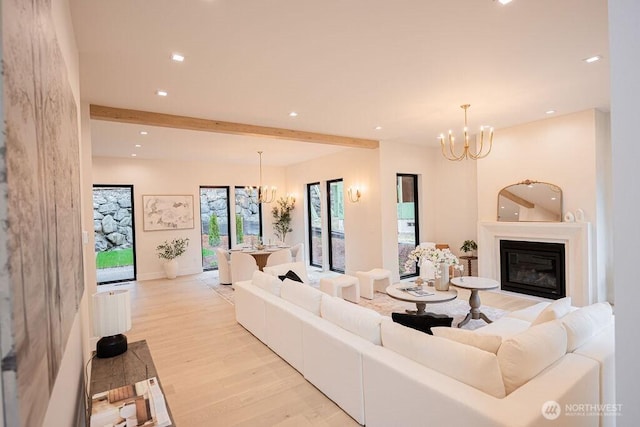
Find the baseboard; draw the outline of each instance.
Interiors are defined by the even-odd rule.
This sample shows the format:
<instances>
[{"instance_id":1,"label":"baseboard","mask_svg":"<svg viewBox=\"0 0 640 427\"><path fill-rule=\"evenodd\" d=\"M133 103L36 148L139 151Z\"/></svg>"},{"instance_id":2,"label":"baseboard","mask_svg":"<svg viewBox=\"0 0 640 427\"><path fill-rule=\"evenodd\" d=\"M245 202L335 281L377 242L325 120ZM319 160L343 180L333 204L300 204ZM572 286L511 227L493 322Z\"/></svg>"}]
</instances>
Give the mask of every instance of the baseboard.
<instances>
[{"instance_id":1,"label":"baseboard","mask_svg":"<svg viewBox=\"0 0 640 427\"><path fill-rule=\"evenodd\" d=\"M166 277L164 271L159 271L157 272L143 273L137 275L137 281L143 281L152 280L165 279ZM180 269L177 275L178 277L182 276L198 274L203 273L202 267L198 268L186 269Z\"/></svg>"}]
</instances>

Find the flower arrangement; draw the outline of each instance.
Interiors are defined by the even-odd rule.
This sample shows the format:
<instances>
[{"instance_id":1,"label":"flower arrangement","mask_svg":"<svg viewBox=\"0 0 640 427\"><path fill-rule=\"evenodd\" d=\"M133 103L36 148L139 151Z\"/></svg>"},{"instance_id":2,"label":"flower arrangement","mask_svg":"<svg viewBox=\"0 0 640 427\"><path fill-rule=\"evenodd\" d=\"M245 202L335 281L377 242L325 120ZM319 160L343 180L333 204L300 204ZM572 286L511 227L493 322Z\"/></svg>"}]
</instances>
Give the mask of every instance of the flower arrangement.
<instances>
[{"instance_id":1,"label":"flower arrangement","mask_svg":"<svg viewBox=\"0 0 640 427\"><path fill-rule=\"evenodd\" d=\"M456 269L461 269L462 266L459 262L458 258L448 249L425 248L421 246L418 246L410 252L404 266L405 270L409 270L414 263L422 264L425 260L429 260L436 266L442 263L448 265L454 265Z\"/></svg>"},{"instance_id":2,"label":"flower arrangement","mask_svg":"<svg viewBox=\"0 0 640 427\"><path fill-rule=\"evenodd\" d=\"M180 256L185 253L187 246L188 248L189 238L176 238L170 242L166 241L163 243L157 246L156 250L159 258L168 260L172 260Z\"/></svg>"}]
</instances>

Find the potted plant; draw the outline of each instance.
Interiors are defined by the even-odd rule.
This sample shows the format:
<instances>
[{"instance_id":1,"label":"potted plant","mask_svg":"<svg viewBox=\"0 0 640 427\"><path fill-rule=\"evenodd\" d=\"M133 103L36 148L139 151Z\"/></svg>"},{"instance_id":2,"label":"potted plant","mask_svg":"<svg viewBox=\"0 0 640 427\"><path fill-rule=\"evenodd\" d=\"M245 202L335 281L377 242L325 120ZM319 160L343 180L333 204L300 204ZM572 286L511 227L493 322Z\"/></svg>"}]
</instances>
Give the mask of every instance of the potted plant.
<instances>
[{"instance_id":1,"label":"potted plant","mask_svg":"<svg viewBox=\"0 0 640 427\"><path fill-rule=\"evenodd\" d=\"M178 266L177 257L181 256L185 252L189 242L189 238L177 238L170 241L166 241L162 244L158 245L156 249L158 257L165 260L164 267L167 278L173 279L177 276Z\"/></svg>"},{"instance_id":2,"label":"potted plant","mask_svg":"<svg viewBox=\"0 0 640 427\"><path fill-rule=\"evenodd\" d=\"M295 206L295 199L281 197L277 202L277 206L274 206L272 210L274 233L279 240L284 243L287 233L293 231L290 225L292 220L291 213Z\"/></svg>"},{"instance_id":3,"label":"potted plant","mask_svg":"<svg viewBox=\"0 0 640 427\"><path fill-rule=\"evenodd\" d=\"M478 247L476 242L473 240L465 240L460 248L460 251L464 252L467 256L472 255L473 255L473 251L477 250Z\"/></svg>"}]
</instances>

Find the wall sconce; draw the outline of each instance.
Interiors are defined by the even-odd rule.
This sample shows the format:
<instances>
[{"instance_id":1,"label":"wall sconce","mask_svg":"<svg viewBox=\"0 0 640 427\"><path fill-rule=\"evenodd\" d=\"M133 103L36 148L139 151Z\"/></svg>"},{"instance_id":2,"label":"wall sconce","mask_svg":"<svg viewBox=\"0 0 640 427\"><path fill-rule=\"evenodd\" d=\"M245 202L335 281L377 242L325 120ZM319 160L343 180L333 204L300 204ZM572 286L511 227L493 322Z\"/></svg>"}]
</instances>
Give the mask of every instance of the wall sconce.
<instances>
[{"instance_id":1,"label":"wall sconce","mask_svg":"<svg viewBox=\"0 0 640 427\"><path fill-rule=\"evenodd\" d=\"M354 203L359 202L359 201L361 197L361 192L359 188L360 187L349 187L348 190L348 196L350 201Z\"/></svg>"}]
</instances>

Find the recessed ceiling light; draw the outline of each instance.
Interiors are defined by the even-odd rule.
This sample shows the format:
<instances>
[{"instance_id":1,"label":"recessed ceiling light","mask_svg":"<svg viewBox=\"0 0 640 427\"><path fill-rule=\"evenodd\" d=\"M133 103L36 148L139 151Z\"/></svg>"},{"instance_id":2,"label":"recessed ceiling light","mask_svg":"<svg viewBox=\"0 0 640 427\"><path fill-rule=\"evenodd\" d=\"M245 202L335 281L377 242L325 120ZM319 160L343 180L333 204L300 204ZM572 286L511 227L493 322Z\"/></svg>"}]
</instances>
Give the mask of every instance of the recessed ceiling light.
<instances>
[{"instance_id":1,"label":"recessed ceiling light","mask_svg":"<svg viewBox=\"0 0 640 427\"><path fill-rule=\"evenodd\" d=\"M136 144L135 146L136 148L140 148L143 146L140 144Z\"/></svg>"},{"instance_id":2,"label":"recessed ceiling light","mask_svg":"<svg viewBox=\"0 0 640 427\"><path fill-rule=\"evenodd\" d=\"M503 206L501 206L501 209L505 209L505 207Z\"/></svg>"},{"instance_id":3,"label":"recessed ceiling light","mask_svg":"<svg viewBox=\"0 0 640 427\"><path fill-rule=\"evenodd\" d=\"M558 198L555 197L551 197L551 200L555 200Z\"/></svg>"},{"instance_id":4,"label":"recessed ceiling light","mask_svg":"<svg viewBox=\"0 0 640 427\"><path fill-rule=\"evenodd\" d=\"M297 117L298 115L298 113L294 111L293 111L289 113L289 116L292 117Z\"/></svg>"},{"instance_id":5,"label":"recessed ceiling light","mask_svg":"<svg viewBox=\"0 0 640 427\"><path fill-rule=\"evenodd\" d=\"M518 214L518 212L516 212L513 214L517 216Z\"/></svg>"},{"instance_id":6,"label":"recessed ceiling light","mask_svg":"<svg viewBox=\"0 0 640 427\"><path fill-rule=\"evenodd\" d=\"M163 90L157 90L156 93L156 95L164 97L166 97L168 94L169 93Z\"/></svg>"},{"instance_id":7,"label":"recessed ceiling light","mask_svg":"<svg viewBox=\"0 0 640 427\"><path fill-rule=\"evenodd\" d=\"M548 115L549 115L557 113L556 112L556 110L549 110L544 113Z\"/></svg>"},{"instance_id":8,"label":"recessed ceiling light","mask_svg":"<svg viewBox=\"0 0 640 427\"><path fill-rule=\"evenodd\" d=\"M148 131L140 131L140 133L139 131L140 135L148 135Z\"/></svg>"},{"instance_id":9,"label":"recessed ceiling light","mask_svg":"<svg viewBox=\"0 0 640 427\"><path fill-rule=\"evenodd\" d=\"M138 155L134 153L133 154L132 152L131 157L135 157Z\"/></svg>"},{"instance_id":10,"label":"recessed ceiling light","mask_svg":"<svg viewBox=\"0 0 640 427\"><path fill-rule=\"evenodd\" d=\"M382 128L382 126L377 126L376 125L375 130L381 130Z\"/></svg>"},{"instance_id":11,"label":"recessed ceiling light","mask_svg":"<svg viewBox=\"0 0 640 427\"><path fill-rule=\"evenodd\" d=\"M505 5L511 2L513 0L498 0L500 4L501 3L503 5Z\"/></svg>"},{"instance_id":12,"label":"recessed ceiling light","mask_svg":"<svg viewBox=\"0 0 640 427\"><path fill-rule=\"evenodd\" d=\"M183 62L185 58L184 56L178 53L174 53L171 55L171 59L174 61L179 62Z\"/></svg>"},{"instance_id":13,"label":"recessed ceiling light","mask_svg":"<svg viewBox=\"0 0 640 427\"><path fill-rule=\"evenodd\" d=\"M595 55L597 56L593 56L585 59L583 60L588 63L593 63L599 61L602 57L599 55Z\"/></svg>"}]
</instances>

